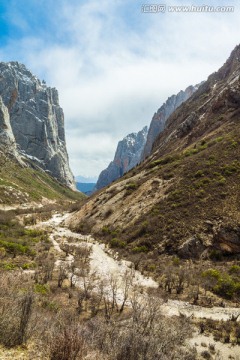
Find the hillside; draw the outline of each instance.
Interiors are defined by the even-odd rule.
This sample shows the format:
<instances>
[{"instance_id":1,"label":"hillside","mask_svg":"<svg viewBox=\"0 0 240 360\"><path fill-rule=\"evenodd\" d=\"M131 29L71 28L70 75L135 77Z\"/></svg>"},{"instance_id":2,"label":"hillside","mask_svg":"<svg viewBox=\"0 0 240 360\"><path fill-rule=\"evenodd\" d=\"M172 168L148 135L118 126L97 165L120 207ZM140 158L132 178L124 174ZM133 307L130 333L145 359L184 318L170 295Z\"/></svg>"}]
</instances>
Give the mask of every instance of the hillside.
<instances>
[{"instance_id":1,"label":"hillside","mask_svg":"<svg viewBox=\"0 0 240 360\"><path fill-rule=\"evenodd\" d=\"M7 157L0 151L1 156L0 161L0 204L11 205L16 205L34 202L40 203L46 200L78 200L83 199L84 195L80 192L74 191L65 185L62 184L45 172L40 168L36 167L34 163L29 160L24 160L20 163L12 157Z\"/></svg>"},{"instance_id":2,"label":"hillside","mask_svg":"<svg viewBox=\"0 0 240 360\"><path fill-rule=\"evenodd\" d=\"M240 189L239 185L240 167L240 129L239 125L240 113L239 109L240 103L240 46L237 46L225 64L204 83L198 89L191 98L179 107L167 120L166 127L155 142L152 153L144 162L118 181L91 197L79 211L73 215L69 223L73 228L93 232L127 256L142 254L149 260L154 258L154 264L160 254L174 254L184 258L209 258L215 254L220 257L238 256L240 252Z\"/></svg>"}]
</instances>

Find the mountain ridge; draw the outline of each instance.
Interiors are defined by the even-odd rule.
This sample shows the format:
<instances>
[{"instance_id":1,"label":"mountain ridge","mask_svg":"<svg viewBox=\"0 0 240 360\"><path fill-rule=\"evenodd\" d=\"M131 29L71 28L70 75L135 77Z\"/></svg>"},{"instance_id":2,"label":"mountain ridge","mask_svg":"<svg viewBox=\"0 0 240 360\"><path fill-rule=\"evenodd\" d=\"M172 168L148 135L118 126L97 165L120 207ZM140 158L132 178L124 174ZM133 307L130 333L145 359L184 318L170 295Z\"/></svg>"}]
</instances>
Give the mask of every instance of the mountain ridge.
<instances>
[{"instance_id":1,"label":"mountain ridge","mask_svg":"<svg viewBox=\"0 0 240 360\"><path fill-rule=\"evenodd\" d=\"M161 106L155 114L153 115L148 132L145 146L141 156L141 161L143 161L146 157L150 155L154 143L160 133L164 130L166 121L173 112L184 102L193 95L194 92L199 88L200 84L194 86L192 85L188 86L185 90L181 90L175 95L170 96Z\"/></svg>"},{"instance_id":2,"label":"mountain ridge","mask_svg":"<svg viewBox=\"0 0 240 360\"><path fill-rule=\"evenodd\" d=\"M117 181L90 198L69 221L70 226L95 233L111 246L111 244L128 257L141 253L148 259L156 258L162 254L174 254L186 258L207 258L217 251L223 256L234 256L240 253L240 212L239 205L240 191L239 187L240 165L239 119L240 115L240 46L238 45L223 66L209 77L189 99L177 108L167 120L164 131L156 139L151 155L140 164Z\"/></svg>"}]
</instances>

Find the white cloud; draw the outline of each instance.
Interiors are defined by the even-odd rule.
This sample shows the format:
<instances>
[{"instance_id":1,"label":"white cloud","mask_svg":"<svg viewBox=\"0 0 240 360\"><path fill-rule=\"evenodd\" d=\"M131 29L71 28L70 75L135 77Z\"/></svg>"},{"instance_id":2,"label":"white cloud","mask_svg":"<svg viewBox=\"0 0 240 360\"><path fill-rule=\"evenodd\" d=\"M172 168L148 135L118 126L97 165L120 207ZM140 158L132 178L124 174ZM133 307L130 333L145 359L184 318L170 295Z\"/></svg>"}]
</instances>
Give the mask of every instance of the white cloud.
<instances>
[{"instance_id":1,"label":"white cloud","mask_svg":"<svg viewBox=\"0 0 240 360\"><path fill-rule=\"evenodd\" d=\"M239 14L239 6L235 6L235 12L230 14L185 14L141 14L141 4L129 6L129 1L121 0L110 1L106 0L98 1L93 0L79 5L78 1L60 1L58 15L53 20L55 27L55 40L48 41L46 28L46 38L34 37L26 37L16 43L13 39L5 49L0 49L4 53L10 55L18 54L19 60L25 62L29 68L59 90L60 103L64 110L68 150L73 173L92 176L97 175L113 157L118 140L130 132L140 130L145 124L149 125L152 115L169 96L190 85L201 81L221 66L239 40L238 28Z\"/></svg>"}]
</instances>

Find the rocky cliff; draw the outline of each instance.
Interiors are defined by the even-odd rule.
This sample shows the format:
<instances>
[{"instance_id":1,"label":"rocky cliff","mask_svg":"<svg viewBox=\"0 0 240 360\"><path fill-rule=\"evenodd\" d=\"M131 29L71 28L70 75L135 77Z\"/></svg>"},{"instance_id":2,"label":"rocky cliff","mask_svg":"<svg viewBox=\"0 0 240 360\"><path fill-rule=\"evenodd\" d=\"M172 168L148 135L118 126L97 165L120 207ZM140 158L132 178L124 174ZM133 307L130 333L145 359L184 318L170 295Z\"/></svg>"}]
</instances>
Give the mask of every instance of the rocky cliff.
<instances>
[{"instance_id":1,"label":"rocky cliff","mask_svg":"<svg viewBox=\"0 0 240 360\"><path fill-rule=\"evenodd\" d=\"M191 86L187 87L185 91L180 91L177 95L173 95L167 99L167 100L158 110L154 115L151 122L149 129L145 146L141 156L141 160L143 160L150 155L154 142L160 133L164 130L165 124L169 116L184 102L198 89L199 85L194 85L196 86Z\"/></svg>"},{"instance_id":2,"label":"rocky cliff","mask_svg":"<svg viewBox=\"0 0 240 360\"><path fill-rule=\"evenodd\" d=\"M70 187L75 188L73 176L69 167L68 156L66 148L64 128L64 116L63 111L59 105L58 93L56 89L47 87L45 83L36 78L25 66L16 62L0 63L0 94L4 105L1 111L1 117L3 120L3 113L7 125L0 124L1 129L7 126L8 132L4 131L5 135L8 133L8 137L11 141L15 140L21 154L28 158L41 168L48 172L62 183ZM8 116L11 123L8 123Z\"/></svg>"},{"instance_id":3,"label":"rocky cliff","mask_svg":"<svg viewBox=\"0 0 240 360\"><path fill-rule=\"evenodd\" d=\"M119 141L116 152L115 153L114 160L109 164L107 168L100 173L95 189L98 190L108 185L125 174L128 171L137 165L140 161L141 154L143 150L146 141L147 131L147 126L137 133L132 133L126 136L123 140Z\"/></svg>"},{"instance_id":4,"label":"rocky cliff","mask_svg":"<svg viewBox=\"0 0 240 360\"><path fill-rule=\"evenodd\" d=\"M10 122L8 110L4 104L0 95L0 149L6 153L10 153L15 152L15 154L17 154L16 147L15 139L12 130Z\"/></svg>"}]
</instances>

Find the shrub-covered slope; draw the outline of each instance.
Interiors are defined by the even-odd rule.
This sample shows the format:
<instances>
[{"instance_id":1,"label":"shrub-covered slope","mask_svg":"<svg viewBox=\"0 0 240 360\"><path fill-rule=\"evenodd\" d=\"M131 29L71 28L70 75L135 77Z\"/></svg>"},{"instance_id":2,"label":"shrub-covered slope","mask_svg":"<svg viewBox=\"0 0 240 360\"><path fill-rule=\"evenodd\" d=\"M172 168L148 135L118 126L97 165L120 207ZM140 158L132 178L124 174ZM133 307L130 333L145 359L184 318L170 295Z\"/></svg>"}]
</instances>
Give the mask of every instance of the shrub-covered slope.
<instances>
[{"instance_id":1,"label":"shrub-covered slope","mask_svg":"<svg viewBox=\"0 0 240 360\"><path fill-rule=\"evenodd\" d=\"M91 197L79 211L71 217L71 225L81 231L91 231L103 236L112 247L126 250L126 253L146 253L148 257L157 256L163 253L177 254L182 257L189 258L209 257L218 254L230 256L240 254L240 128L240 45L234 49L228 60L219 71L211 75L192 97L176 110L167 121L166 128L156 141L151 155L141 164L118 181Z\"/></svg>"}]
</instances>

